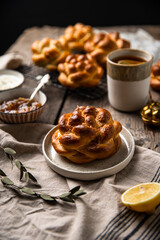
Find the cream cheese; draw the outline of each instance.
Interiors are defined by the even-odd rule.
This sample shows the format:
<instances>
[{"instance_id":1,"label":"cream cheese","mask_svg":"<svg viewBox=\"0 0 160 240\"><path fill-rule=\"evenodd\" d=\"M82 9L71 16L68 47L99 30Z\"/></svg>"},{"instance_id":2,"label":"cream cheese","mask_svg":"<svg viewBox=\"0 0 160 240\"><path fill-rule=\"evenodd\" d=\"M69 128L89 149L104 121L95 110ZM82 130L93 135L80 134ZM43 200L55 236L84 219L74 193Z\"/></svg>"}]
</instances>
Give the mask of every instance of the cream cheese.
<instances>
[{"instance_id":1,"label":"cream cheese","mask_svg":"<svg viewBox=\"0 0 160 240\"><path fill-rule=\"evenodd\" d=\"M3 90L11 89L12 88L16 87L20 84L21 80L15 76L7 74L2 74L4 75L0 75L0 91Z\"/></svg>"}]
</instances>

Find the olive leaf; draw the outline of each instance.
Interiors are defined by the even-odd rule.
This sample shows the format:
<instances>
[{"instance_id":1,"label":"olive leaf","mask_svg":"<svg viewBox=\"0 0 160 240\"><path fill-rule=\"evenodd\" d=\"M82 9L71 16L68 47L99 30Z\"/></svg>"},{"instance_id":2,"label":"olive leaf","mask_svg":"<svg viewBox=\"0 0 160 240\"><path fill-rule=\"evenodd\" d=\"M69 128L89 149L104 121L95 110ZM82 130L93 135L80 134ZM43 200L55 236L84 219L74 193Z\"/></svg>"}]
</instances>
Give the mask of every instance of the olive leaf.
<instances>
[{"instance_id":1,"label":"olive leaf","mask_svg":"<svg viewBox=\"0 0 160 240\"><path fill-rule=\"evenodd\" d=\"M29 179L33 181L33 182L37 182L37 180L31 173L27 171L28 170L26 169L30 167L25 167L21 161L17 160L14 159L13 156L14 155L16 154L16 151L13 149L9 147L5 147L7 148L3 148L3 149L7 156L11 161L12 167L13 169L13 162L15 162L15 164L20 171L20 179L21 181L24 175L25 172L25 180L27 183Z\"/></svg>"},{"instance_id":2,"label":"olive leaf","mask_svg":"<svg viewBox=\"0 0 160 240\"><path fill-rule=\"evenodd\" d=\"M23 170L22 165L20 168L20 180L22 180L24 171Z\"/></svg>"},{"instance_id":3,"label":"olive leaf","mask_svg":"<svg viewBox=\"0 0 160 240\"><path fill-rule=\"evenodd\" d=\"M27 187L23 187L21 190L21 191L30 195L35 195L35 192L31 189Z\"/></svg>"},{"instance_id":4,"label":"olive leaf","mask_svg":"<svg viewBox=\"0 0 160 240\"><path fill-rule=\"evenodd\" d=\"M16 151L14 149L7 147L5 149L4 147L4 152L9 155L15 155L16 153Z\"/></svg>"},{"instance_id":5,"label":"olive leaf","mask_svg":"<svg viewBox=\"0 0 160 240\"><path fill-rule=\"evenodd\" d=\"M3 170L0 169L0 176L7 176L3 171Z\"/></svg>"},{"instance_id":6,"label":"olive leaf","mask_svg":"<svg viewBox=\"0 0 160 240\"><path fill-rule=\"evenodd\" d=\"M1 180L3 184L9 185L13 185L14 183L7 177L3 177Z\"/></svg>"},{"instance_id":7,"label":"olive leaf","mask_svg":"<svg viewBox=\"0 0 160 240\"><path fill-rule=\"evenodd\" d=\"M28 172L25 172L25 180L27 183L29 179L29 175Z\"/></svg>"},{"instance_id":8,"label":"olive leaf","mask_svg":"<svg viewBox=\"0 0 160 240\"><path fill-rule=\"evenodd\" d=\"M27 172L27 171L24 165L20 162L21 163L21 167L23 171L23 172Z\"/></svg>"},{"instance_id":9,"label":"olive leaf","mask_svg":"<svg viewBox=\"0 0 160 240\"><path fill-rule=\"evenodd\" d=\"M40 196L43 200L50 201L56 201L55 198L54 198L50 196L45 194L41 194Z\"/></svg>"},{"instance_id":10,"label":"olive leaf","mask_svg":"<svg viewBox=\"0 0 160 240\"><path fill-rule=\"evenodd\" d=\"M3 149L6 154L6 156L7 156L10 161L11 159L12 170L13 168L13 156L11 156L17 153L11 148L7 148L9 147Z\"/></svg>"},{"instance_id":11,"label":"olive leaf","mask_svg":"<svg viewBox=\"0 0 160 240\"><path fill-rule=\"evenodd\" d=\"M83 189L79 190L78 191L74 193L74 196L78 197L79 196L86 194L86 191L85 193Z\"/></svg>"},{"instance_id":12,"label":"olive leaf","mask_svg":"<svg viewBox=\"0 0 160 240\"><path fill-rule=\"evenodd\" d=\"M33 182L37 182L37 180L31 173L27 171L26 167L23 165L21 161L17 160L15 160L15 163L17 167L20 171L20 179L21 181L24 175L25 172L25 180L27 183L29 179L33 181Z\"/></svg>"},{"instance_id":13,"label":"olive leaf","mask_svg":"<svg viewBox=\"0 0 160 240\"><path fill-rule=\"evenodd\" d=\"M70 202L74 202L75 199L82 195L86 194L87 193L83 191L85 190L80 189L80 186L77 186L71 189L70 190L70 191L63 194L59 196L60 199L64 201Z\"/></svg>"},{"instance_id":14,"label":"olive leaf","mask_svg":"<svg viewBox=\"0 0 160 240\"><path fill-rule=\"evenodd\" d=\"M72 188L69 192L73 194L76 192L80 189L80 186L75 186L77 187Z\"/></svg>"},{"instance_id":15,"label":"olive leaf","mask_svg":"<svg viewBox=\"0 0 160 240\"><path fill-rule=\"evenodd\" d=\"M30 178L33 182L37 182L37 179L29 172L27 172L29 177L29 180Z\"/></svg>"},{"instance_id":16,"label":"olive leaf","mask_svg":"<svg viewBox=\"0 0 160 240\"><path fill-rule=\"evenodd\" d=\"M22 168L21 167L21 162L19 160L15 160L15 163L18 169Z\"/></svg>"},{"instance_id":17,"label":"olive leaf","mask_svg":"<svg viewBox=\"0 0 160 240\"><path fill-rule=\"evenodd\" d=\"M72 198L68 197L60 197L60 199L67 202L71 202L74 203L74 200Z\"/></svg>"},{"instance_id":18,"label":"olive leaf","mask_svg":"<svg viewBox=\"0 0 160 240\"><path fill-rule=\"evenodd\" d=\"M61 199L67 197L71 195L71 193L69 192L67 192L63 194L58 197L61 198Z\"/></svg>"},{"instance_id":19,"label":"olive leaf","mask_svg":"<svg viewBox=\"0 0 160 240\"><path fill-rule=\"evenodd\" d=\"M31 170L35 170L35 168L31 167L25 166L25 168Z\"/></svg>"},{"instance_id":20,"label":"olive leaf","mask_svg":"<svg viewBox=\"0 0 160 240\"><path fill-rule=\"evenodd\" d=\"M7 156L9 160L13 161L13 156L7 153L6 152L6 156Z\"/></svg>"}]
</instances>

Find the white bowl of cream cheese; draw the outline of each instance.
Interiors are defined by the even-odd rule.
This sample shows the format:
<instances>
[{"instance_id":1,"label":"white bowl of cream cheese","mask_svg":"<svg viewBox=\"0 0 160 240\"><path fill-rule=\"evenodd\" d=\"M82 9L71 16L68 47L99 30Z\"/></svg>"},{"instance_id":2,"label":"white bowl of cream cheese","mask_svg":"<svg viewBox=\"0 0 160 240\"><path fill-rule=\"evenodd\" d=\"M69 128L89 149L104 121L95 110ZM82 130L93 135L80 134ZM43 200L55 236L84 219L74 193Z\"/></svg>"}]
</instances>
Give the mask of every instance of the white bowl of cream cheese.
<instances>
[{"instance_id":1,"label":"white bowl of cream cheese","mask_svg":"<svg viewBox=\"0 0 160 240\"><path fill-rule=\"evenodd\" d=\"M19 72L14 70L10 70L6 69L7 70L0 70L0 92L3 91L4 91L15 88L19 86L24 82L24 78L23 74L22 74Z\"/></svg>"}]
</instances>

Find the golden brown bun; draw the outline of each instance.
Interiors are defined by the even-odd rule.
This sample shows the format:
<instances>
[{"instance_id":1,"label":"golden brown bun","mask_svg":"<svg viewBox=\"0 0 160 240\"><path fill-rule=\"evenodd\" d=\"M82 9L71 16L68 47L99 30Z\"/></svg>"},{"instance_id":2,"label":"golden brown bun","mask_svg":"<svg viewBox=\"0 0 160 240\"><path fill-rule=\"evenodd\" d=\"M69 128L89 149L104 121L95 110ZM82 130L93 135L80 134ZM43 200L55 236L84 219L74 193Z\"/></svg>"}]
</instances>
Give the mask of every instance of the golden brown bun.
<instances>
[{"instance_id":1,"label":"golden brown bun","mask_svg":"<svg viewBox=\"0 0 160 240\"><path fill-rule=\"evenodd\" d=\"M116 121L113 121L111 114L106 110L102 108L98 108L86 106L81 106L74 109L73 113L69 113L65 114L60 117L58 125L58 129L54 133L51 140L54 148L57 153L76 163L84 163L92 161L96 159L101 159L106 158L112 155L118 151L121 145L121 139L118 133L123 129L120 123Z\"/></svg>"},{"instance_id":2,"label":"golden brown bun","mask_svg":"<svg viewBox=\"0 0 160 240\"><path fill-rule=\"evenodd\" d=\"M84 49L84 43L90 39L93 35L93 31L91 26L82 24L83 23L78 23L73 26L68 26L65 30L65 31L64 35L59 38L59 39L63 44L68 45L69 49L72 50L77 50L79 51Z\"/></svg>"},{"instance_id":3,"label":"golden brown bun","mask_svg":"<svg viewBox=\"0 0 160 240\"><path fill-rule=\"evenodd\" d=\"M103 75L103 71L102 67L98 65L94 58L91 55L87 54L75 54L77 55L70 54L70 55L66 57L65 62L58 65L58 70L60 73L58 79L61 83L61 84L70 88L85 87L94 87L98 85L100 80L101 79Z\"/></svg>"},{"instance_id":4,"label":"golden brown bun","mask_svg":"<svg viewBox=\"0 0 160 240\"><path fill-rule=\"evenodd\" d=\"M49 38L45 38L40 41L36 41L32 44L31 49L33 53L32 59L35 64L39 66L44 67L49 70L56 70L59 63L64 62L65 59L69 54L70 53L64 45L61 44L59 40L54 40Z\"/></svg>"},{"instance_id":5,"label":"golden brown bun","mask_svg":"<svg viewBox=\"0 0 160 240\"><path fill-rule=\"evenodd\" d=\"M87 41L84 45L84 49L85 51L90 53L96 59L98 63L104 67L106 67L106 57L111 51L122 48L129 48L130 46L130 42L121 38L120 39L120 34L117 32L105 33L101 32L96 34L95 34L91 40Z\"/></svg>"},{"instance_id":6,"label":"golden brown bun","mask_svg":"<svg viewBox=\"0 0 160 240\"><path fill-rule=\"evenodd\" d=\"M152 68L151 77L150 84L152 88L158 91L160 91L160 60L158 60L157 64L153 65Z\"/></svg>"}]
</instances>

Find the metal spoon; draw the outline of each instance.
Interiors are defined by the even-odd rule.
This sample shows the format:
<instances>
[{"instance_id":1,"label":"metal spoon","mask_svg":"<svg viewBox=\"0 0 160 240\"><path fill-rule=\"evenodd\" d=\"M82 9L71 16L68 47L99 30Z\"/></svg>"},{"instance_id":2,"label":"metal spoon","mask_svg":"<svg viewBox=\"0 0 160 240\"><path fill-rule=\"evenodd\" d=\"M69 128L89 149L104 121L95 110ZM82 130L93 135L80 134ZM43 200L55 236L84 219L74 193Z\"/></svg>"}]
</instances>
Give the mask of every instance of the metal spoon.
<instances>
[{"instance_id":1,"label":"metal spoon","mask_svg":"<svg viewBox=\"0 0 160 240\"><path fill-rule=\"evenodd\" d=\"M48 74L44 75L40 81L40 82L31 95L29 99L28 105L30 105L33 99L37 93L41 88L43 85L47 83L50 78L50 76L51 75Z\"/></svg>"}]
</instances>

